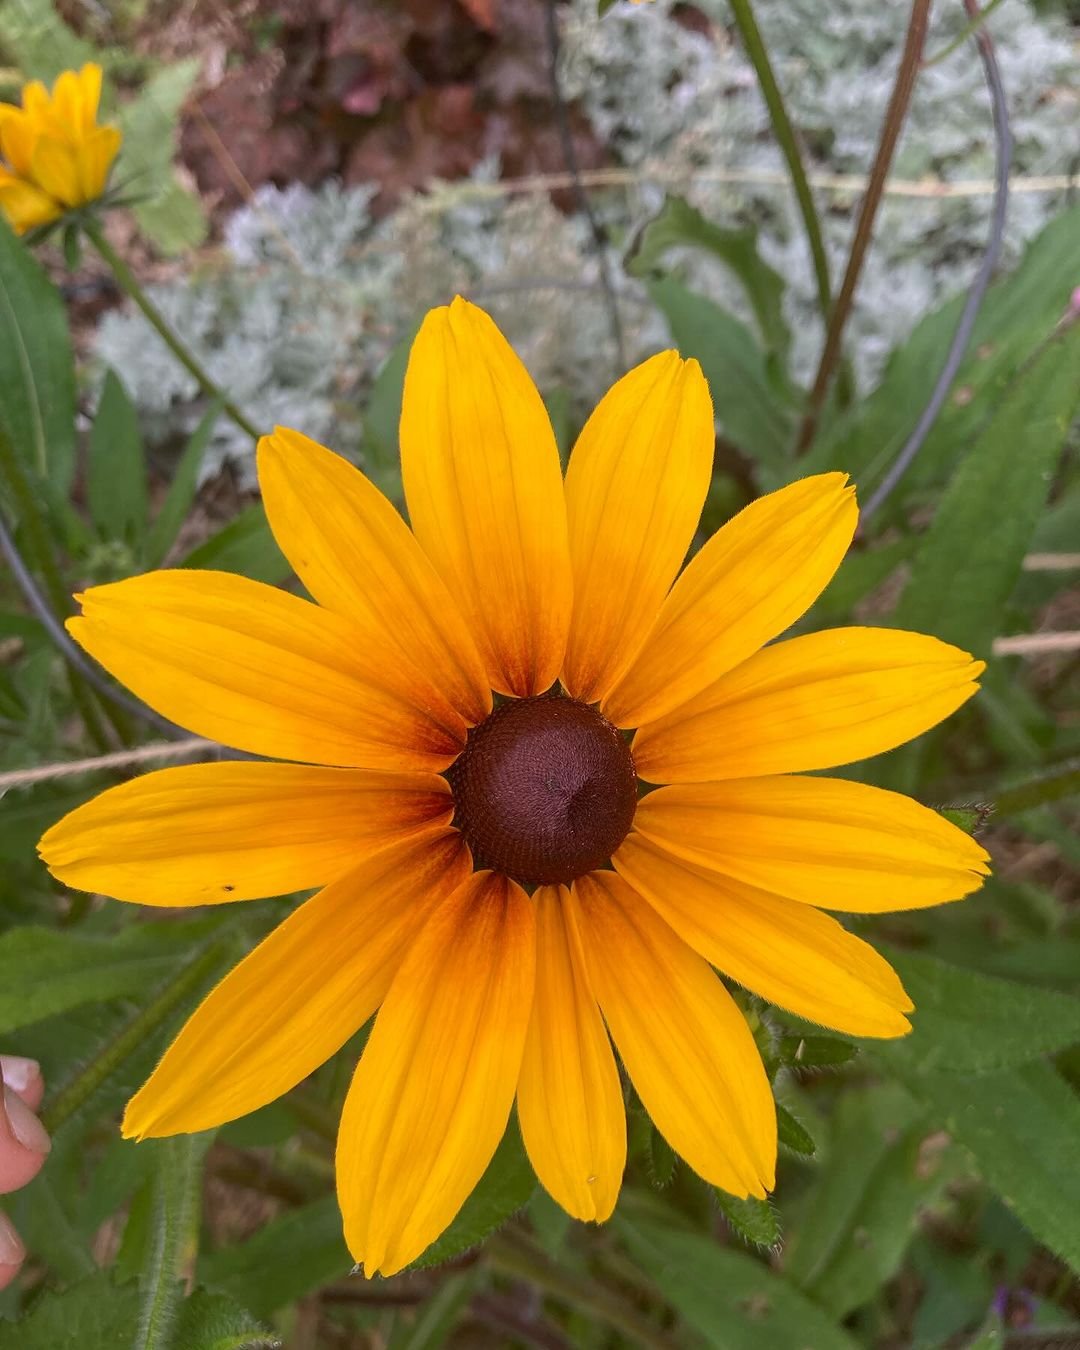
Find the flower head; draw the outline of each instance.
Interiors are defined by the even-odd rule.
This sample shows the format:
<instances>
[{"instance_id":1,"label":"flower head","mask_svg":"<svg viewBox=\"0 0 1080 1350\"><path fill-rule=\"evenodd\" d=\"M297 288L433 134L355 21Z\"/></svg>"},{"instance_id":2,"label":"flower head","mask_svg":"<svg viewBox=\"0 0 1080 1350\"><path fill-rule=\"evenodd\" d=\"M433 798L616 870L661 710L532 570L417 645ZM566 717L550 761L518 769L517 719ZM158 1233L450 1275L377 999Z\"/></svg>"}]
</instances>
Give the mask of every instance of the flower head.
<instances>
[{"instance_id":1,"label":"flower head","mask_svg":"<svg viewBox=\"0 0 1080 1350\"><path fill-rule=\"evenodd\" d=\"M0 104L0 207L18 234L52 222L70 211L96 200L104 193L109 173L121 143L121 131L115 126L97 124L102 75L100 66L89 62L79 71L65 71L57 78L51 94L40 81L31 81L22 90L22 108Z\"/></svg>"},{"instance_id":2,"label":"flower head","mask_svg":"<svg viewBox=\"0 0 1080 1350\"><path fill-rule=\"evenodd\" d=\"M620 379L586 423L563 480L550 422L528 374L487 315L461 300L428 315L411 352L401 422L402 470L412 530L361 472L294 431L279 430L259 444L260 483L273 532L314 602L222 572L164 571L88 590L69 631L84 648L156 709L199 733L283 762L227 762L166 769L109 790L52 827L40 847L54 875L74 886L152 905L218 904L320 886L207 997L126 1111L124 1133L139 1137L205 1129L255 1109L296 1085L379 1011L344 1106L336 1161L349 1248L369 1273L393 1273L417 1257L450 1222L489 1163L515 1103L525 1145L542 1185L576 1218L603 1221L615 1205L626 1155L624 1099L612 1044L658 1130L701 1176L737 1196L764 1195L774 1184L777 1115L751 1031L717 971L800 1016L860 1037L904 1035L912 1006L889 964L821 908L868 912L941 904L977 889L987 868L984 850L937 814L900 795L834 777L801 776L884 751L929 729L972 695L981 664L934 637L856 627L775 641L825 588L853 537L857 505L843 474L812 476L756 501L720 529L683 569L710 479L715 428L699 366L663 352Z\"/></svg>"}]
</instances>

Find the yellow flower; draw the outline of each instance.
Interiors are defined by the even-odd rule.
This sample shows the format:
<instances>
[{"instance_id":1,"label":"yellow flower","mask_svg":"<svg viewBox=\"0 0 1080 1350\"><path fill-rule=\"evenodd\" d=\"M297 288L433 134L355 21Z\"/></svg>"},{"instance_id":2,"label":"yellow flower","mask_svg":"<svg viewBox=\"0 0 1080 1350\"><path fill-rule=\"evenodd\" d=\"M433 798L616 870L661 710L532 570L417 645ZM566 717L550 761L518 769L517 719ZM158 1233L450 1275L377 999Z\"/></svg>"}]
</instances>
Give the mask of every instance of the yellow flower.
<instances>
[{"instance_id":1,"label":"yellow flower","mask_svg":"<svg viewBox=\"0 0 1080 1350\"><path fill-rule=\"evenodd\" d=\"M937 814L898 794L837 778L797 776L885 751L938 723L973 694L982 663L932 637L853 627L774 642L820 595L851 543L857 505L842 473L807 478L755 502L718 531L680 574L709 485L715 428L700 367L666 351L617 382L583 428L564 483L549 419L526 371L488 316L460 299L427 315L410 357L401 425L402 471L413 531L361 472L296 432L280 429L259 444L260 484L273 533L315 602L226 573L166 570L89 590L69 630L87 652L161 713L211 739L293 763L225 762L165 769L107 791L50 829L40 847L54 875L73 886L144 904L174 906L236 901L320 886L207 997L126 1110L124 1133L138 1138L205 1129L254 1110L297 1085L379 1011L343 1109L337 1155L338 1190L349 1248L368 1273L399 1271L442 1233L487 1167L515 1103L526 1149L542 1184L572 1216L603 1221L614 1208L626 1156L624 1101L611 1042L660 1132L701 1176L737 1196L763 1196L774 1184L777 1123L769 1084L748 1026L714 969L794 1013L855 1036L902 1036L912 1006L894 972L872 948L816 906L866 913L934 905L976 890L987 868L984 850Z\"/></svg>"},{"instance_id":2,"label":"yellow flower","mask_svg":"<svg viewBox=\"0 0 1080 1350\"><path fill-rule=\"evenodd\" d=\"M22 108L0 104L0 206L18 234L61 218L68 210L88 204L102 195L122 138L116 126L96 124L103 72L97 64L87 63L79 72L66 71L57 78L51 95L40 81L29 82L22 91Z\"/></svg>"}]
</instances>

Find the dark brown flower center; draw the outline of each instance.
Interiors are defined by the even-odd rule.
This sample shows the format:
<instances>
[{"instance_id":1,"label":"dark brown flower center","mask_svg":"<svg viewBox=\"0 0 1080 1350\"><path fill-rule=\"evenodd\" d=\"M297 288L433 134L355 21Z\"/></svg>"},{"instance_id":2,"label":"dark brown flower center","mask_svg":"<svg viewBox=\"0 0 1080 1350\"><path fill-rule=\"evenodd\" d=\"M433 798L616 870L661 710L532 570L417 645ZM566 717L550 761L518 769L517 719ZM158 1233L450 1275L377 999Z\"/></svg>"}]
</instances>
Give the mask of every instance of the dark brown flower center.
<instances>
[{"instance_id":1,"label":"dark brown flower center","mask_svg":"<svg viewBox=\"0 0 1080 1350\"><path fill-rule=\"evenodd\" d=\"M470 732L465 750L447 772L456 807L454 823L463 833L478 868L491 868L525 884L567 883L608 861L631 827L637 796L637 781L628 743L598 711L571 698L543 696L507 701Z\"/></svg>"}]
</instances>

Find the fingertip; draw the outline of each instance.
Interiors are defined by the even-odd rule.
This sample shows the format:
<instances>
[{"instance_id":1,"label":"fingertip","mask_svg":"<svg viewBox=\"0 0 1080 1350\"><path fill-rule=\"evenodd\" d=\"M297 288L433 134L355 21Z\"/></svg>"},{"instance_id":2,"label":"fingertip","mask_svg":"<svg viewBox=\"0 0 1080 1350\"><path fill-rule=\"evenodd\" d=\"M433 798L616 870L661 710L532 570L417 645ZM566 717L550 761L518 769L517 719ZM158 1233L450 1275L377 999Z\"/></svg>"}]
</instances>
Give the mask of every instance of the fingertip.
<instances>
[{"instance_id":1,"label":"fingertip","mask_svg":"<svg viewBox=\"0 0 1080 1350\"><path fill-rule=\"evenodd\" d=\"M36 1060L20 1056L0 1054L0 1078L3 1084L15 1092L33 1112L38 1110L44 1095L44 1081L40 1066Z\"/></svg>"}]
</instances>

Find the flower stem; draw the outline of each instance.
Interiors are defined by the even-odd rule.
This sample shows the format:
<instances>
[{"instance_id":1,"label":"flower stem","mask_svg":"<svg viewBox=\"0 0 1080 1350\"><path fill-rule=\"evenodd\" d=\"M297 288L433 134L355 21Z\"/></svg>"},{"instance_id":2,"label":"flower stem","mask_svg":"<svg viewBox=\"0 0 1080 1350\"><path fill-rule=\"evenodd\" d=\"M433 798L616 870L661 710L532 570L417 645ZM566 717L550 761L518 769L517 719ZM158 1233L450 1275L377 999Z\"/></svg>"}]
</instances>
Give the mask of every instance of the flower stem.
<instances>
[{"instance_id":1,"label":"flower stem","mask_svg":"<svg viewBox=\"0 0 1080 1350\"><path fill-rule=\"evenodd\" d=\"M816 209L800 150L798 139L790 119L764 42L754 15L751 0L731 0L731 9L749 59L754 67L776 138L787 164L811 253L823 320L828 323L832 309L832 299L828 260Z\"/></svg>"},{"instance_id":2,"label":"flower stem","mask_svg":"<svg viewBox=\"0 0 1080 1350\"><path fill-rule=\"evenodd\" d=\"M975 15L955 38L946 45L942 50L923 60L922 65L925 69L943 62L956 51L965 44L967 40L978 32L994 10L1000 4L1002 0L990 0L985 8Z\"/></svg>"},{"instance_id":3,"label":"flower stem","mask_svg":"<svg viewBox=\"0 0 1080 1350\"><path fill-rule=\"evenodd\" d=\"M261 433L238 406L221 390L198 360L185 345L152 302L130 268L107 240L99 223L91 218L84 223L85 233L113 273L120 286L134 302L177 359L193 377L207 396L221 403L222 410L254 441L258 441Z\"/></svg>"},{"instance_id":4,"label":"flower stem","mask_svg":"<svg viewBox=\"0 0 1080 1350\"><path fill-rule=\"evenodd\" d=\"M929 19L931 0L913 0L904 47L855 229L844 277L829 319L824 346L797 441L797 452L804 453L813 441L829 387L840 356L842 335L850 312L894 153L906 116L921 60Z\"/></svg>"}]
</instances>

